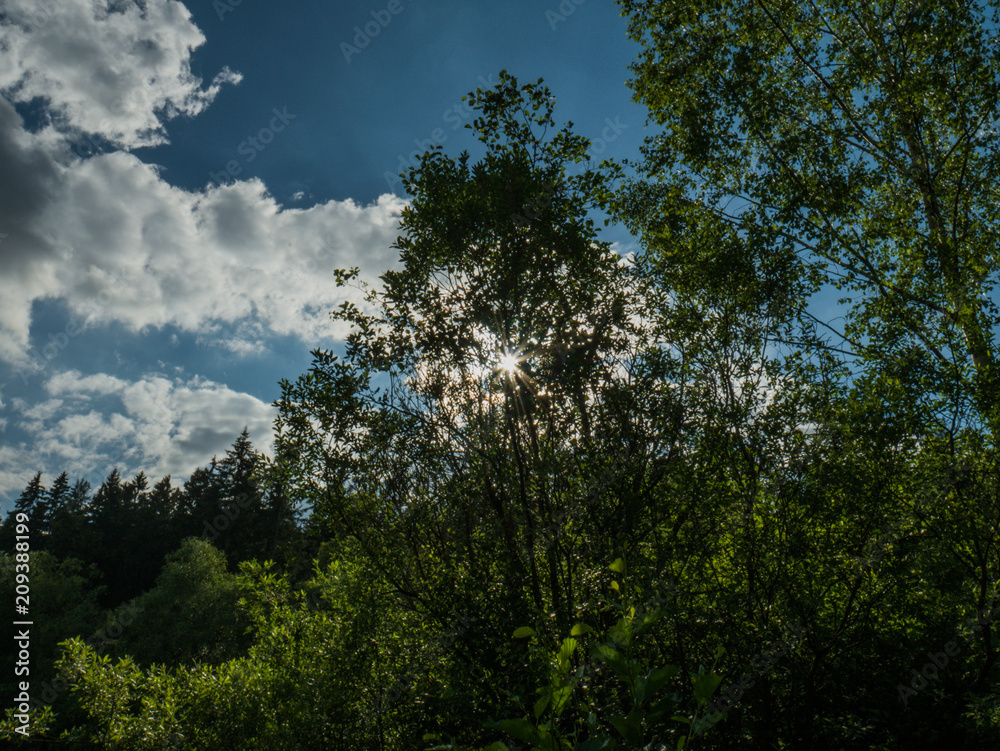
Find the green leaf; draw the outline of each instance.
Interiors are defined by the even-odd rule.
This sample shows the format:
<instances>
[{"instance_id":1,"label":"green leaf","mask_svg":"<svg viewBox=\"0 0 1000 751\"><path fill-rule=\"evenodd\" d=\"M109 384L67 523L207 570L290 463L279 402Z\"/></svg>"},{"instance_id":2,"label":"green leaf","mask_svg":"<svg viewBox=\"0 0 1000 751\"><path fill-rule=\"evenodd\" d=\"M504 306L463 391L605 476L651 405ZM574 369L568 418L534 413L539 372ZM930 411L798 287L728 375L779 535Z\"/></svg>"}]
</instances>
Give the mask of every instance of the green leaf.
<instances>
[{"instance_id":1,"label":"green leaf","mask_svg":"<svg viewBox=\"0 0 1000 751\"><path fill-rule=\"evenodd\" d=\"M625 618L620 618L614 626L609 630L608 634L611 640L622 645L628 645L632 639L633 631L633 626L632 622Z\"/></svg>"},{"instance_id":2,"label":"green leaf","mask_svg":"<svg viewBox=\"0 0 1000 751\"><path fill-rule=\"evenodd\" d=\"M699 703L707 702L708 700L718 687L722 680L722 676L711 674L703 674L693 678L694 682L694 696Z\"/></svg>"},{"instance_id":3,"label":"green leaf","mask_svg":"<svg viewBox=\"0 0 1000 751\"><path fill-rule=\"evenodd\" d=\"M534 636L536 633L536 631L530 627L523 626L516 629L513 633L513 638L528 638Z\"/></svg>"},{"instance_id":4,"label":"green leaf","mask_svg":"<svg viewBox=\"0 0 1000 751\"><path fill-rule=\"evenodd\" d=\"M646 677L646 692L647 696L654 696L660 692L668 680L680 673L680 668L676 666L665 666L665 667L651 670Z\"/></svg>"},{"instance_id":5,"label":"green leaf","mask_svg":"<svg viewBox=\"0 0 1000 751\"><path fill-rule=\"evenodd\" d=\"M574 747L573 751L600 751L603 749L609 749L611 746L611 740L608 738L593 738L579 743Z\"/></svg>"},{"instance_id":6,"label":"green leaf","mask_svg":"<svg viewBox=\"0 0 1000 751\"><path fill-rule=\"evenodd\" d=\"M642 718L640 713L637 708L633 708L627 716L614 716L610 718L612 724L628 743L639 746L642 743L643 737L641 726Z\"/></svg>"},{"instance_id":7,"label":"green leaf","mask_svg":"<svg viewBox=\"0 0 1000 751\"><path fill-rule=\"evenodd\" d=\"M492 726L520 740L530 743L537 744L542 742L542 736L537 728L527 720L518 718L520 719L507 719L494 722Z\"/></svg>"},{"instance_id":8,"label":"green leaf","mask_svg":"<svg viewBox=\"0 0 1000 751\"><path fill-rule=\"evenodd\" d=\"M625 573L625 563L623 558L618 558L608 567L617 574L624 575Z\"/></svg>"},{"instance_id":9,"label":"green leaf","mask_svg":"<svg viewBox=\"0 0 1000 751\"><path fill-rule=\"evenodd\" d=\"M559 654L559 660L561 664L564 661L568 662L573 653L578 645L578 642L572 638L566 638L562 643Z\"/></svg>"},{"instance_id":10,"label":"green leaf","mask_svg":"<svg viewBox=\"0 0 1000 751\"><path fill-rule=\"evenodd\" d=\"M634 627L634 634L637 636L644 633L663 616L663 612L659 610L642 613Z\"/></svg>"},{"instance_id":11,"label":"green leaf","mask_svg":"<svg viewBox=\"0 0 1000 751\"><path fill-rule=\"evenodd\" d=\"M577 623L572 627L571 632L571 636L575 637L595 632L591 626L581 623Z\"/></svg>"},{"instance_id":12,"label":"green leaf","mask_svg":"<svg viewBox=\"0 0 1000 751\"><path fill-rule=\"evenodd\" d=\"M548 706L551 700L551 692L547 692L534 704L534 713L536 721L540 719L545 710Z\"/></svg>"},{"instance_id":13,"label":"green leaf","mask_svg":"<svg viewBox=\"0 0 1000 751\"><path fill-rule=\"evenodd\" d=\"M608 663L623 680L630 681L630 676L629 665L620 653L610 645L604 644L594 646L592 653L594 658Z\"/></svg>"}]
</instances>

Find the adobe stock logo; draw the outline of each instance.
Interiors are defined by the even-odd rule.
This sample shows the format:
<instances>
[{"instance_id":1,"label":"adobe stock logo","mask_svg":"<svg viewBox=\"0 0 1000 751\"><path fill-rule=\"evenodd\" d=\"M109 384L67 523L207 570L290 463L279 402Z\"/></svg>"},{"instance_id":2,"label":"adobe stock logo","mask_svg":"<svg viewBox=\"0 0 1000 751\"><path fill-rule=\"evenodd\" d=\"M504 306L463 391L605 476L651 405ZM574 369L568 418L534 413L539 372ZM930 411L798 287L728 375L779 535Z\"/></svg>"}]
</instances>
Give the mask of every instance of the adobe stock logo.
<instances>
[{"instance_id":1,"label":"adobe stock logo","mask_svg":"<svg viewBox=\"0 0 1000 751\"><path fill-rule=\"evenodd\" d=\"M251 135L241 142L237 148L237 152L244 157L244 162L248 164L274 140L275 134L281 132L298 115L290 114L286 105L280 111L276 108L272 109L273 116L268 126L260 129L255 136ZM217 172L209 172L210 182L218 187L226 184L242 172L243 166L235 158L227 163L224 170Z\"/></svg>"},{"instance_id":2,"label":"adobe stock logo","mask_svg":"<svg viewBox=\"0 0 1000 751\"><path fill-rule=\"evenodd\" d=\"M234 11L236 7L242 4L243 0L214 0L213 7L220 21L224 19L225 15Z\"/></svg>"},{"instance_id":3,"label":"adobe stock logo","mask_svg":"<svg viewBox=\"0 0 1000 751\"><path fill-rule=\"evenodd\" d=\"M448 139L448 134L443 127L436 127L428 134L429 138L425 139L413 139L417 149L408 155L398 154L397 175L386 170L383 174L391 192L396 193L396 188L402 186L403 182L400 175L419 167L421 157L424 153L438 145L442 145ZM465 121L474 117L475 112L467 101L467 97L463 97L461 101L457 102L442 113L442 121L451 126L450 130L455 131L459 129ZM485 91L495 88L497 82L480 74L476 79Z\"/></svg>"},{"instance_id":4,"label":"adobe stock logo","mask_svg":"<svg viewBox=\"0 0 1000 751\"><path fill-rule=\"evenodd\" d=\"M354 27L355 34L352 45L347 42L341 42L340 48L347 62L350 63L353 56L361 53L381 31L389 25L395 16L401 13L403 9L400 0L390 0L384 9L377 11L371 11L372 20L365 23L363 29L360 25Z\"/></svg>"},{"instance_id":5,"label":"adobe stock logo","mask_svg":"<svg viewBox=\"0 0 1000 751\"><path fill-rule=\"evenodd\" d=\"M583 4L586 0L562 0L557 9L558 10L550 10L546 11L545 16L550 26L551 30L555 31L559 23L566 22L569 16L573 14L579 6Z\"/></svg>"},{"instance_id":6,"label":"adobe stock logo","mask_svg":"<svg viewBox=\"0 0 1000 751\"><path fill-rule=\"evenodd\" d=\"M959 655L960 649L955 641L949 641L943 646L943 650L937 653L927 652L928 661L918 671L915 667L911 671L911 678L909 686L900 683L895 687L901 701L906 706L911 698L929 686L931 681L937 679L940 673L944 672L951 660ZM975 633L993 622L995 614L994 608L990 606L979 610L976 615L969 618L963 626Z\"/></svg>"},{"instance_id":7,"label":"adobe stock logo","mask_svg":"<svg viewBox=\"0 0 1000 751\"><path fill-rule=\"evenodd\" d=\"M603 153L609 144L617 139L622 132L630 126L620 122L620 117L615 117L615 119L605 118L606 127L601 131L601 136L593 141L590 151L595 155Z\"/></svg>"}]
</instances>

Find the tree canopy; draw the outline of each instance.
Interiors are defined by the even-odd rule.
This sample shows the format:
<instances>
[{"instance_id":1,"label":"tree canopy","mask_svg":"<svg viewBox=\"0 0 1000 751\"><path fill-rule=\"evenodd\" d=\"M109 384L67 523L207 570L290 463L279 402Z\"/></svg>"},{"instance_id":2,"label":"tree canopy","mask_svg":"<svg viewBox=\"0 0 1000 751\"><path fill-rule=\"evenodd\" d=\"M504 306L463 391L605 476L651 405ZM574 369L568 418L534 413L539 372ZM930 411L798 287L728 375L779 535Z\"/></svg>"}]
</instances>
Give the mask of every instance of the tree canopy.
<instances>
[{"instance_id":1,"label":"tree canopy","mask_svg":"<svg viewBox=\"0 0 1000 751\"><path fill-rule=\"evenodd\" d=\"M47 737L102 748L391 749L589 751L604 749L988 749L1000 740L1000 671L993 619L1000 571L995 187L998 48L994 7L973 3L728 0L693 3L619 1L641 50L631 84L655 131L630 162L593 164L588 141L557 121L554 95L540 81L521 83L504 71L494 89L469 93L483 156L429 151L402 177L411 199L401 218L398 268L367 284L356 268L337 271L336 284L360 286L365 300L333 311L352 328L342 353L317 349L309 372L281 384L273 461L257 454L246 435L180 487L112 474L94 495L62 475L48 491L36 475L17 504L44 526L51 549L95 564L109 588L68 600L61 582L86 580L79 563L39 559L56 592L78 610L78 637L96 625L95 602L137 612L131 632L118 608L105 613L106 644L66 641L56 668L70 690L40 717ZM638 245L626 255L605 241L592 218L599 209L634 232ZM160 535L171 542L134 565L129 555ZM155 638L150 624L166 616L173 622Z\"/></svg>"}]
</instances>

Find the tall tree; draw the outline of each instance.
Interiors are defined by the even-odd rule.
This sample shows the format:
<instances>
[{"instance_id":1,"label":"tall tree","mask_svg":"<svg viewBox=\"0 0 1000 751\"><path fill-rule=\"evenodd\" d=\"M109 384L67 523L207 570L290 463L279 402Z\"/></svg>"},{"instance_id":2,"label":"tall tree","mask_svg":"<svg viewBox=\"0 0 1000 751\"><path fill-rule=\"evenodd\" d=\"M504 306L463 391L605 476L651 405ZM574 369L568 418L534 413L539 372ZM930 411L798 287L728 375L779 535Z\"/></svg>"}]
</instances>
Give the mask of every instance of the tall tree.
<instances>
[{"instance_id":1,"label":"tall tree","mask_svg":"<svg viewBox=\"0 0 1000 751\"><path fill-rule=\"evenodd\" d=\"M74 522L78 521L82 522L82 509L75 512L71 509L73 493L67 473L63 471L58 477L48 492L50 534L47 545L47 549L60 559L68 556L72 545L71 539L79 530Z\"/></svg>"},{"instance_id":2,"label":"tall tree","mask_svg":"<svg viewBox=\"0 0 1000 751\"><path fill-rule=\"evenodd\" d=\"M64 509L70 498L71 490L69 479L67 474L64 470L57 478L47 492L48 512L51 520Z\"/></svg>"},{"instance_id":3,"label":"tall tree","mask_svg":"<svg viewBox=\"0 0 1000 751\"><path fill-rule=\"evenodd\" d=\"M447 631L459 611L493 614L461 636L452 647L489 671L522 660L511 653L510 632L528 622L565 637L581 607L595 608L601 589L598 573L625 550L636 553L656 511L642 494L650 489L640 469L670 447L636 428L638 404L655 413L669 397L644 403L630 369L642 351L641 281L599 235L587 213L610 188L607 178L586 166L589 142L566 127L555 131L552 94L540 82L521 85L504 71L496 89L470 94L470 104L481 113L471 125L487 149L480 162L431 150L405 181L414 201L404 211L398 247L403 268L383 274L383 288L368 290L364 309L345 302L339 315L354 325L344 361L318 349L312 370L293 384L285 381L279 407L276 462L290 495L314 508L311 524L330 535L335 558L359 549L412 611ZM489 689L507 697L527 687L514 667L507 683ZM357 271L340 274L342 284L352 283ZM456 694L469 675L454 675Z\"/></svg>"},{"instance_id":4,"label":"tall tree","mask_svg":"<svg viewBox=\"0 0 1000 751\"><path fill-rule=\"evenodd\" d=\"M88 510L91 499L91 487L89 482L83 479L78 479L69 491L66 501L53 519L53 553L60 558L74 557L82 561L92 561L96 543L96 529L88 522L89 516Z\"/></svg>"},{"instance_id":5,"label":"tall tree","mask_svg":"<svg viewBox=\"0 0 1000 751\"><path fill-rule=\"evenodd\" d=\"M247 560L268 547L269 537L263 506L263 494L261 486L261 471L263 467L263 458L254 448L249 436L248 428L244 428L224 457L217 465L218 479L222 492L219 509L228 521L227 527L215 543L235 561Z\"/></svg>"},{"instance_id":6,"label":"tall tree","mask_svg":"<svg viewBox=\"0 0 1000 751\"><path fill-rule=\"evenodd\" d=\"M105 576L107 605L115 605L136 595L153 582L148 572L143 576L138 573L146 567L135 565L141 559L142 543L136 540L134 532L136 505L146 482L144 476L139 476L130 481L123 481L117 466L111 472L98 489L87 509L88 525L92 530L95 544L90 559L94 561Z\"/></svg>"},{"instance_id":7,"label":"tall tree","mask_svg":"<svg viewBox=\"0 0 1000 751\"><path fill-rule=\"evenodd\" d=\"M43 474L38 471L16 500L14 510L17 514L26 514L32 532L40 535L47 531L48 521L48 507L46 491L41 479Z\"/></svg>"},{"instance_id":8,"label":"tall tree","mask_svg":"<svg viewBox=\"0 0 1000 751\"><path fill-rule=\"evenodd\" d=\"M643 46L631 85L661 130L647 140L637 178L615 199L616 214L644 237L651 273L668 293L687 298L692 316L717 321L720 313L776 322L764 330L772 358L781 358L814 387L801 393L814 437L810 441L815 471L794 461L771 466L779 505L790 515L773 551L795 538L791 556L812 549L808 568L829 570L827 596L811 624L812 664L802 673L799 712L785 706L788 735L811 747L837 747L853 717L878 707L878 729L856 731L858 746L883 742L975 745L981 731L955 719L992 696L986 688L997 680L997 650L989 624L974 635L974 654L941 686L942 703L920 696L921 717L906 718L874 675L844 678L872 647L901 675L970 612L996 604L996 572L1000 567L997 440L1000 436L1000 373L997 358L998 205L994 195L1000 140L994 124L1000 92L1000 50L996 43L996 7L976 2L876 2L717 0L693 3L621 0L633 38ZM771 588L795 602L812 576L804 569ZM879 551L877 566L845 567L846 551ZM908 602L903 619L878 616L880 598ZM934 602L910 596L928 581L942 582ZM751 734L763 740L781 722L765 720ZM770 684L754 691L761 702L774 698ZM758 571L775 570L757 548Z\"/></svg>"},{"instance_id":9,"label":"tall tree","mask_svg":"<svg viewBox=\"0 0 1000 751\"><path fill-rule=\"evenodd\" d=\"M993 126L1000 98L1000 57L994 40L995 7L965 0L846 3L711 0L699 3L622 1L633 37L643 45L632 87L663 132L646 143L646 188L659 196L644 224L651 240L657 235L654 215L711 216L760 238L748 272L779 268L793 291L833 287L844 292L846 325L838 331L831 321L820 322L835 344L926 395L920 417L945 430L953 423L987 426L992 442L1000 429L1000 376L994 332L1000 317L992 296L1000 270L1000 210L995 199L994 177L1000 164L1000 132ZM678 259L685 274L692 259ZM703 249L710 262L715 248Z\"/></svg>"}]
</instances>

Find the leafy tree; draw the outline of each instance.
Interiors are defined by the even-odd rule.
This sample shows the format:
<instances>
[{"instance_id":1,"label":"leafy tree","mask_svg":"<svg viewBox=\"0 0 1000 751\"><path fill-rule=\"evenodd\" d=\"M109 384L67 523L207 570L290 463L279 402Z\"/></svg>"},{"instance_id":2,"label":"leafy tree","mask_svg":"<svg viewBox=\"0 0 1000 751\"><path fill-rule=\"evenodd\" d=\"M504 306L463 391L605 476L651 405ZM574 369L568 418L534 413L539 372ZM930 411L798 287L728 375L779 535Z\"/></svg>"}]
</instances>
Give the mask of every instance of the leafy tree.
<instances>
[{"instance_id":1,"label":"leafy tree","mask_svg":"<svg viewBox=\"0 0 1000 751\"><path fill-rule=\"evenodd\" d=\"M8 697L16 695L15 687L20 680L30 679L32 700L65 708L65 683L58 692L53 687L56 674L53 666L59 654L59 642L75 636L88 637L103 621L99 603L102 587L96 583L98 572L92 567L86 567L75 559L57 560L47 551L31 551L27 572L30 583L30 620L34 622L30 629L30 673L27 677L14 674L18 650L4 649L0 661L3 671L0 688ZM16 575L25 571L19 567L14 555L0 552L0 594L5 602L14 603ZM12 729L14 725L8 713L8 720L0 730L0 737L17 738ZM13 636L10 630L5 629L10 641Z\"/></svg>"},{"instance_id":2,"label":"leafy tree","mask_svg":"<svg viewBox=\"0 0 1000 751\"><path fill-rule=\"evenodd\" d=\"M980 731L955 719L977 703L995 700L996 652L988 627L975 636L975 652L920 700L920 718L892 702L887 687L934 644L944 644L967 612L996 602L995 572L999 567L996 440L1000 422L996 341L997 211L993 185L1000 136L992 126L1000 83L994 34L995 8L978 3L713 2L622 2L632 37L643 45L632 86L662 132L648 138L638 175L614 200L614 212L644 238L648 275L700 328L703 321L761 321L731 341L766 354L761 369L774 384L793 378L802 386L777 395L801 406L799 426L810 425L810 436L796 452L746 452L774 458L764 463L743 460L744 476L767 482L747 496L768 510L743 517L740 536L724 543L745 561L747 597L752 565L761 608L811 614L805 656L788 677L799 685L776 702L772 680L754 698L756 743L780 736L814 748L838 748L845 738L860 748L989 744ZM814 294L839 292L843 324L817 314ZM707 337L710 352L726 347L727 338ZM768 435L748 423L742 439ZM875 675L852 666L880 664ZM893 603L891 615L880 611L879 602ZM726 742L742 742L735 727ZM928 581L941 593L928 598ZM871 563L857 564L863 550Z\"/></svg>"},{"instance_id":3,"label":"leafy tree","mask_svg":"<svg viewBox=\"0 0 1000 751\"><path fill-rule=\"evenodd\" d=\"M602 516L586 493L589 476L607 466L613 438L595 421L603 391L620 379L617 369L634 349L637 330L631 323L633 279L618 257L602 242L584 212L607 187L598 172L572 169L586 158L587 140L564 128L546 141L543 136L553 124L551 94L538 83L523 86L505 73L497 90L472 94L469 102L483 113L472 125L488 149L480 163L431 151L404 184L415 199L404 212L399 246L403 269L384 274L385 290L369 290L367 312L346 303L338 315L354 324L345 362L317 350L313 370L296 384L284 383L278 431L278 460L290 493L314 505L314 515L335 539L353 538L409 604L443 625L459 609L494 610L511 620L500 633L552 608L561 627L570 628L570 614L589 591L582 548L610 544ZM497 583L478 595L467 583L486 579ZM579 525L576 540L553 533L569 524ZM354 279L354 272L340 275L341 284Z\"/></svg>"},{"instance_id":4,"label":"leafy tree","mask_svg":"<svg viewBox=\"0 0 1000 751\"><path fill-rule=\"evenodd\" d=\"M585 165L589 143L566 126L554 134L553 99L541 82L522 85L504 72L495 90L470 94L470 104L481 112L472 125L487 151L479 162L431 150L404 180L413 203L404 211L399 241L402 269L383 274L383 288L367 288L364 308L345 303L336 315L353 324L344 361L318 349L312 370L293 384L285 381L279 407L276 463L290 495L312 507L310 529L329 538L328 550L335 560L355 550L382 576L410 616L445 634L459 612L486 614L450 643L448 651L476 669L448 673L451 701L430 703L441 715L428 729L443 737L481 738L472 717L521 715L523 700L549 672L509 638L514 629L530 625L551 642L564 638L582 612L592 613L597 628L611 628L619 617L603 605L605 563L623 554L634 557L639 582L651 586L658 571L705 565L706 549L687 534L699 502L697 487L678 505L670 492L684 481L681 393L668 379L673 357L648 320L653 293L635 266L601 241L587 213L610 195L611 178ZM695 666L708 638L703 632L678 664ZM664 659L667 645L660 640L648 656L652 664ZM472 676L480 670L499 678L483 686ZM339 274L340 284L356 283L356 270Z\"/></svg>"},{"instance_id":5,"label":"leafy tree","mask_svg":"<svg viewBox=\"0 0 1000 751\"><path fill-rule=\"evenodd\" d=\"M395 618L382 594L371 589L371 576L356 566L335 564L317 573L308 588L320 596L315 600L292 588L287 579L254 562L244 564L240 582L245 596L241 604L253 625L254 643L246 655L215 664L156 665L144 670L130 658L114 660L77 640L68 644L61 665L84 719L61 736L109 749L166 748L206 749L231 748L288 751L327 748L385 749L413 739L426 715L417 714L406 739L397 727L389 728L374 714L372 701L380 682L406 668L399 664L382 666L373 674L372 644L385 642L405 625ZM209 565L216 580L227 577L219 553L203 541L189 540L174 566L184 558ZM166 579L163 591L151 595L144 602L166 604ZM149 625L157 622L149 610Z\"/></svg>"},{"instance_id":6,"label":"leafy tree","mask_svg":"<svg viewBox=\"0 0 1000 751\"><path fill-rule=\"evenodd\" d=\"M136 615L133 622L116 641L111 655L119 657L131 656L141 668L156 663L173 666L194 662L216 663L236 656L246 648L244 633L247 625L237 607L240 594L237 576L228 573L224 554L203 539L187 538L179 549L168 555L162 571L156 579L157 585L131 602Z\"/></svg>"},{"instance_id":7,"label":"leafy tree","mask_svg":"<svg viewBox=\"0 0 1000 751\"><path fill-rule=\"evenodd\" d=\"M1000 135L992 125L1000 94L1000 63L989 31L994 9L981 3L874 2L857 8L831 2L623 2L633 38L643 44L632 87L664 131L646 143L646 189L658 198L644 222L649 240L657 244L655 215L677 214L703 221L712 216L767 241L754 244L757 256L738 259L756 277L772 266L806 292L825 284L845 292L845 326L833 343L851 351L870 369L903 382L923 404L899 398L900 417L909 409L942 431L952 423L986 427L993 441L1000 423L994 330L1000 318L991 296L1000 268L993 180L1000 154ZM677 259L685 271L692 258Z\"/></svg>"}]
</instances>

